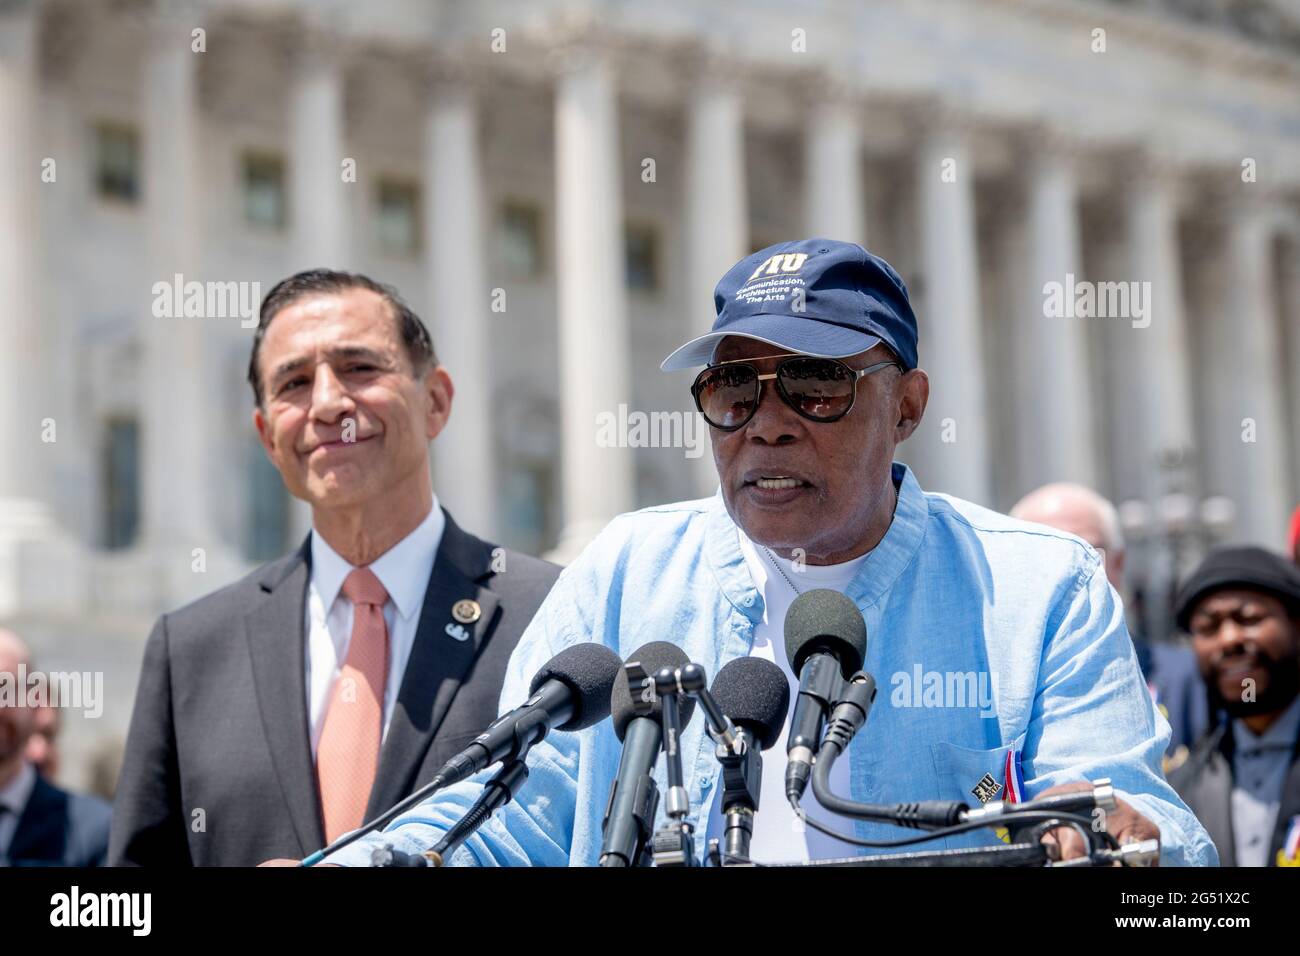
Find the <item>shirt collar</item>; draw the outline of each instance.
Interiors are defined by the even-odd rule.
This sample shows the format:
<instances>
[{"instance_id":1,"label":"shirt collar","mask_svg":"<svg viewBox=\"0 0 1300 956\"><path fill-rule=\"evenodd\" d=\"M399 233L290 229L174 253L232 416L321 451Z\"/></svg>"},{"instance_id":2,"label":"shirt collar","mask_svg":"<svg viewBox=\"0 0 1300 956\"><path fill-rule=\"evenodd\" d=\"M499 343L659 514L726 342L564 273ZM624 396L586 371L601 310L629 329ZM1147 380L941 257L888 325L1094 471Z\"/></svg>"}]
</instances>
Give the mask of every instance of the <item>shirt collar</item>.
<instances>
[{"instance_id":1,"label":"shirt collar","mask_svg":"<svg viewBox=\"0 0 1300 956\"><path fill-rule=\"evenodd\" d=\"M1268 728L1263 735L1257 735L1247 727L1241 719L1233 720L1234 747L1237 753L1252 753L1271 750L1289 750L1295 745L1300 728L1300 697L1297 697Z\"/></svg>"},{"instance_id":2,"label":"shirt collar","mask_svg":"<svg viewBox=\"0 0 1300 956\"><path fill-rule=\"evenodd\" d=\"M30 762L24 761L18 773L12 782L0 790L0 806L8 808L17 817L21 817L35 786L37 774L35 768Z\"/></svg>"},{"instance_id":3,"label":"shirt collar","mask_svg":"<svg viewBox=\"0 0 1300 956\"><path fill-rule=\"evenodd\" d=\"M423 521L405 537L368 566L383 585L401 618L407 619L420 610L446 524L446 518L435 495L430 511ZM334 550L314 529L311 538L312 560L312 580L327 612L337 598L345 579L355 568Z\"/></svg>"},{"instance_id":4,"label":"shirt collar","mask_svg":"<svg viewBox=\"0 0 1300 956\"><path fill-rule=\"evenodd\" d=\"M923 492L910 469L899 461L892 464L892 477L899 490L898 501L890 527L879 543L868 553L846 593L862 611L875 604L886 594L917 552L924 536L928 505ZM711 503L706 534L706 550L723 593L738 611L756 624L762 620L763 604L745 562L735 524L727 511L720 489Z\"/></svg>"}]
</instances>

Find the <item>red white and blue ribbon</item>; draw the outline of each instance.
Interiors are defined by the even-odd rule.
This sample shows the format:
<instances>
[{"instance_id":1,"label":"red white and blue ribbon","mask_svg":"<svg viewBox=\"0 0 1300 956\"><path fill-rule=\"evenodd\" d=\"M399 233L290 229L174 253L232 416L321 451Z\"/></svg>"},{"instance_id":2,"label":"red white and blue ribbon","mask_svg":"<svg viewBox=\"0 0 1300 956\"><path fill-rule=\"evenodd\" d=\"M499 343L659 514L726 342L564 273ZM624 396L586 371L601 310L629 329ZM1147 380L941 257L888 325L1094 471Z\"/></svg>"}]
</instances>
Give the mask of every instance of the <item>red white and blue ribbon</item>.
<instances>
[{"instance_id":1,"label":"red white and blue ribbon","mask_svg":"<svg viewBox=\"0 0 1300 956\"><path fill-rule=\"evenodd\" d=\"M1004 767L1004 803L1020 803L1024 801L1024 783L1021 753L1014 748L1010 748L1006 756Z\"/></svg>"}]
</instances>

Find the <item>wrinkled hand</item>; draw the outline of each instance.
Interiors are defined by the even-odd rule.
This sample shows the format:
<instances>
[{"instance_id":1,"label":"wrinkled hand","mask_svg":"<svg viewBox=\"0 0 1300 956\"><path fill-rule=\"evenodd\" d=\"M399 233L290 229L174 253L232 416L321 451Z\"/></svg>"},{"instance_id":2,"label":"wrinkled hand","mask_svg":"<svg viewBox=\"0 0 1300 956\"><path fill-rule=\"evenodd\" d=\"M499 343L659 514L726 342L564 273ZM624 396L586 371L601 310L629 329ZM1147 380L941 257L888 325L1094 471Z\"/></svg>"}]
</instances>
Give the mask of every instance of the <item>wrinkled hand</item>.
<instances>
[{"instance_id":1,"label":"wrinkled hand","mask_svg":"<svg viewBox=\"0 0 1300 956\"><path fill-rule=\"evenodd\" d=\"M1159 838L1161 833L1156 825L1127 802L1117 796L1115 809L1105 813L1106 830L1121 844ZM1042 836L1042 843L1053 843L1059 846L1061 859L1066 860L1087 856L1088 844L1077 831L1069 827L1059 827ZM1065 793L1091 790L1093 785L1085 782L1057 785L1037 795L1043 797ZM1159 865L1157 859L1153 865Z\"/></svg>"}]
</instances>

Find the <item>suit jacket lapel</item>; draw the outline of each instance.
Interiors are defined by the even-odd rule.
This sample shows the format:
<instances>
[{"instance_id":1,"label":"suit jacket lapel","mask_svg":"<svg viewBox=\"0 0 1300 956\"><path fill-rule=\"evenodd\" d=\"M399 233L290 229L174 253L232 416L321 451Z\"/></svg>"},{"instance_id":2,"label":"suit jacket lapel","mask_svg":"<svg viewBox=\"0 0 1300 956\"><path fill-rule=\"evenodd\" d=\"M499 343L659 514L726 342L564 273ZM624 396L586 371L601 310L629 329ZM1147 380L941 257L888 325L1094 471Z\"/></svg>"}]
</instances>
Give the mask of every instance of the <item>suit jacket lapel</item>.
<instances>
[{"instance_id":1,"label":"suit jacket lapel","mask_svg":"<svg viewBox=\"0 0 1300 956\"><path fill-rule=\"evenodd\" d=\"M489 545L460 529L445 511L446 524L426 590L416 635L388 729L366 815L368 820L397 802L411 789L416 773L468 671L492 627L499 598L481 582L491 576ZM451 608L462 599L477 600L482 612L473 625L462 625L469 636L462 642L447 632L455 624ZM477 732L485 728L465 728L465 732Z\"/></svg>"},{"instance_id":2,"label":"suit jacket lapel","mask_svg":"<svg viewBox=\"0 0 1300 956\"><path fill-rule=\"evenodd\" d=\"M307 714L305 675L305 604L310 572L310 535L296 554L268 567L260 585L266 597L245 615L246 634L250 651L255 689L262 721L280 786L304 855L324 845L324 831L311 751Z\"/></svg>"}]
</instances>

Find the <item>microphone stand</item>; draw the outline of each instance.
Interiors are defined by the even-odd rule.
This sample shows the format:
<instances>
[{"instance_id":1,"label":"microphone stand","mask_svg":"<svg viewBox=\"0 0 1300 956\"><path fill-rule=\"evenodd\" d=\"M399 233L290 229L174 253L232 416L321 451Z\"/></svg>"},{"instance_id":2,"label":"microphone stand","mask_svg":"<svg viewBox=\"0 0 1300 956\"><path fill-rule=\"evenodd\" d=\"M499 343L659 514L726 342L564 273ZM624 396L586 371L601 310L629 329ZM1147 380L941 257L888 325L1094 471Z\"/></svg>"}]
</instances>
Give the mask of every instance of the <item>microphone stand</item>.
<instances>
[{"instance_id":1,"label":"microphone stand","mask_svg":"<svg viewBox=\"0 0 1300 956\"><path fill-rule=\"evenodd\" d=\"M429 782L374 818L364 823L356 829L344 834L325 847L314 852L299 862L300 867L316 866L327 856L349 845L365 835L382 829L402 814L411 809L441 790L471 776L463 752L443 766ZM515 728L514 756L505 758L503 765L513 760L522 760L533 744L544 738L548 726L544 726L541 734L537 734L537 717L531 722L517 721ZM500 724L508 715L503 715L492 723L485 734Z\"/></svg>"},{"instance_id":2,"label":"microphone stand","mask_svg":"<svg viewBox=\"0 0 1300 956\"><path fill-rule=\"evenodd\" d=\"M737 748L728 747L722 743L717 744L715 753L722 767L723 792L722 797L725 825L723 848L725 859L748 861L755 814L759 807L762 772L762 755L748 731L739 732Z\"/></svg>"},{"instance_id":3,"label":"microphone stand","mask_svg":"<svg viewBox=\"0 0 1300 956\"><path fill-rule=\"evenodd\" d=\"M493 778L486 783L479 796L466 814L449 829L435 846L420 854L410 855L395 850L388 844L372 853L372 865L378 867L442 867L458 847L483 825L495 811L512 800L527 779L528 771L525 761L528 747L518 755L504 762Z\"/></svg>"},{"instance_id":4,"label":"microphone stand","mask_svg":"<svg viewBox=\"0 0 1300 956\"><path fill-rule=\"evenodd\" d=\"M496 775L489 781L467 814L451 828L437 844L426 853L435 866L441 866L464 841L481 827L495 811L513 800L528 777L528 769L525 762L528 747L523 752L503 764Z\"/></svg>"},{"instance_id":5,"label":"microphone stand","mask_svg":"<svg viewBox=\"0 0 1300 956\"><path fill-rule=\"evenodd\" d=\"M762 767L761 749L757 745L751 732L743 728L737 729L707 688L707 675L700 665L690 663L681 668L677 675L679 687L698 700L705 713L709 733L715 741L715 755L722 767L723 792L721 797L725 823L723 850L727 859L748 860L755 814L759 807ZM710 860L718 859L711 849Z\"/></svg>"},{"instance_id":6,"label":"microphone stand","mask_svg":"<svg viewBox=\"0 0 1300 956\"><path fill-rule=\"evenodd\" d=\"M662 705L662 724L668 788L665 808L668 820L655 834L653 844L653 859L656 866L696 866L693 842L694 827L688 820L690 808L688 795L684 785L684 774L679 744L680 730L680 711L678 697L682 691L677 670L666 667L654 674L655 687Z\"/></svg>"},{"instance_id":7,"label":"microphone stand","mask_svg":"<svg viewBox=\"0 0 1300 956\"><path fill-rule=\"evenodd\" d=\"M603 868L647 867L652 864L652 829L660 798L658 785L651 772L636 779L629 803L625 808L635 826L635 844L627 861L617 852L603 853L597 864ZM639 662L625 664L626 672L635 712L641 716L649 716L654 707L644 692L654 690L653 676L647 674ZM610 792L602 822L602 834L608 833L613 815L622 800L619 781L617 776Z\"/></svg>"}]
</instances>

